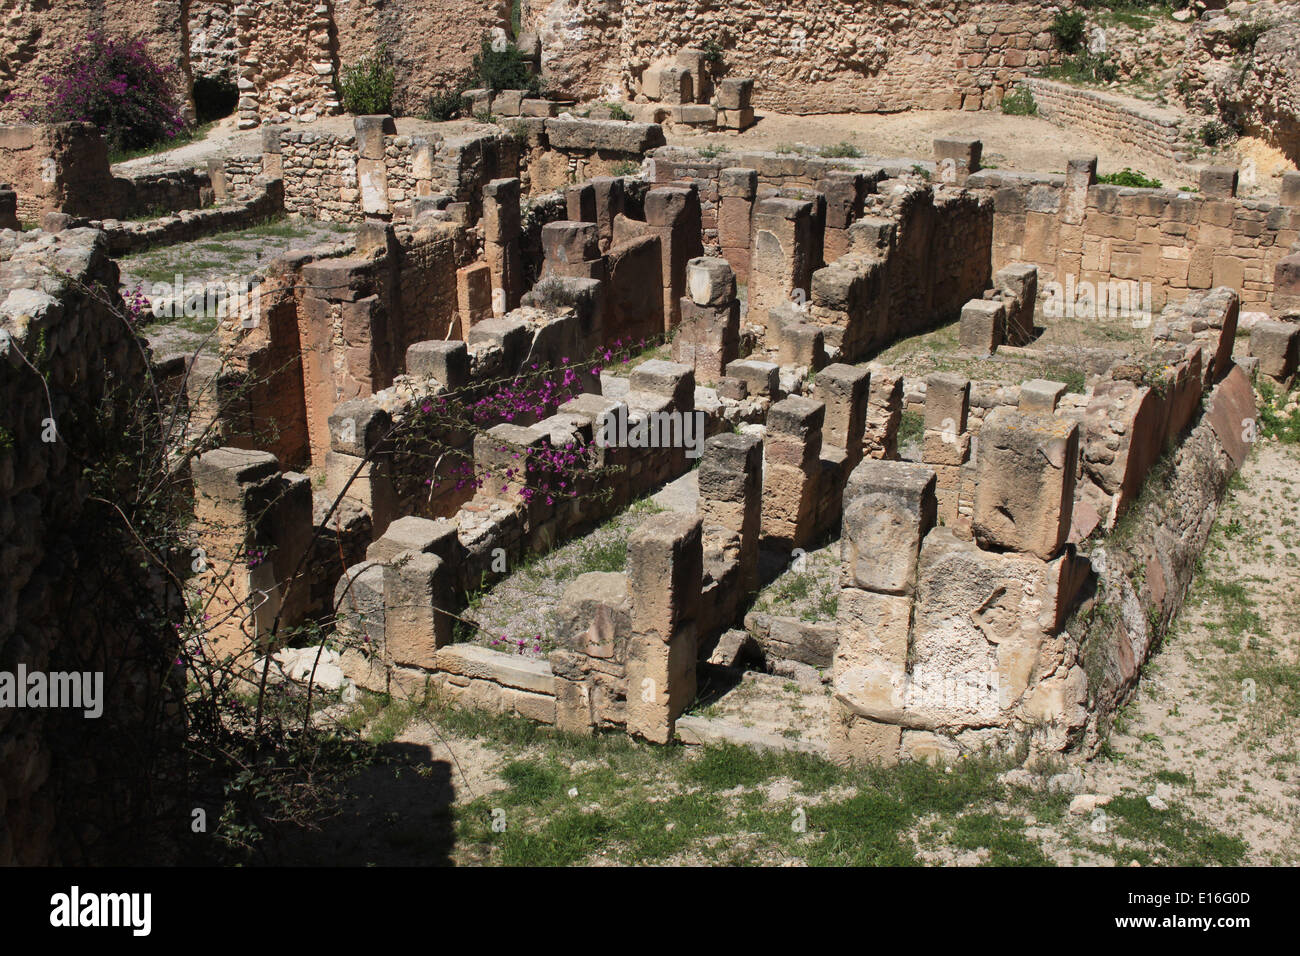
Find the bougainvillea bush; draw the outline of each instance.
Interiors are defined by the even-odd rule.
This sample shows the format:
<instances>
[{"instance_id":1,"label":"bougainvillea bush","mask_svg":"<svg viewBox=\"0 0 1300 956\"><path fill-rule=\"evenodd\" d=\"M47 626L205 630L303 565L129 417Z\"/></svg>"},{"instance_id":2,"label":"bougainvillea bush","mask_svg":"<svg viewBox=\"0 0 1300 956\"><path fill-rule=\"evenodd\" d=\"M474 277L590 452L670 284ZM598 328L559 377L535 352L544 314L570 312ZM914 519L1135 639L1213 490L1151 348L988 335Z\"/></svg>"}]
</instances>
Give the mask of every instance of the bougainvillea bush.
<instances>
[{"instance_id":1,"label":"bougainvillea bush","mask_svg":"<svg viewBox=\"0 0 1300 956\"><path fill-rule=\"evenodd\" d=\"M141 40L119 38L94 32L71 50L60 71L41 77L42 89L21 105L26 122L47 123L78 121L93 123L102 131L111 152L122 152L150 147L178 135L185 127L175 92L173 67L157 64Z\"/></svg>"}]
</instances>

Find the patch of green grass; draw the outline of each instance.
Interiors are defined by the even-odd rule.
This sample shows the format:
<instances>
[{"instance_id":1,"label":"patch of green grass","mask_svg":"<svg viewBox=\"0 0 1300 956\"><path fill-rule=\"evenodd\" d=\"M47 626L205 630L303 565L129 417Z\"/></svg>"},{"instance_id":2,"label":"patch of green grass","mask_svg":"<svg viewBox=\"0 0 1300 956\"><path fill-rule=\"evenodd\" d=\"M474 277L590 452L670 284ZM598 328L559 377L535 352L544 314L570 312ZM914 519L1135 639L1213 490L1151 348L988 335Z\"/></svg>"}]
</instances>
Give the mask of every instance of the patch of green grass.
<instances>
[{"instance_id":1,"label":"patch of green grass","mask_svg":"<svg viewBox=\"0 0 1300 956\"><path fill-rule=\"evenodd\" d=\"M817 152L822 158L859 158L863 155L861 149L851 143L843 141L836 144L820 147Z\"/></svg>"},{"instance_id":2,"label":"patch of green grass","mask_svg":"<svg viewBox=\"0 0 1300 956\"><path fill-rule=\"evenodd\" d=\"M987 849L990 855L987 864L994 866L1046 866L1051 862L1039 846L1026 836L1024 821L989 813L965 814L957 819L950 834L950 841L956 848L968 850Z\"/></svg>"},{"instance_id":3,"label":"patch of green grass","mask_svg":"<svg viewBox=\"0 0 1300 956\"><path fill-rule=\"evenodd\" d=\"M900 447L921 441L924 433L924 419L922 413L909 410L902 413L896 441Z\"/></svg>"},{"instance_id":4,"label":"patch of green grass","mask_svg":"<svg viewBox=\"0 0 1300 956\"><path fill-rule=\"evenodd\" d=\"M1101 184L1114 185L1123 187L1159 189L1163 185L1160 180L1146 176L1144 172L1134 170L1125 166L1121 171L1098 176L1097 181Z\"/></svg>"},{"instance_id":5,"label":"patch of green grass","mask_svg":"<svg viewBox=\"0 0 1300 956\"><path fill-rule=\"evenodd\" d=\"M1021 115L1026 116L1037 115L1038 107L1031 90L1026 86L1021 86L1004 96L1001 105L1002 112L1007 115ZM995 168L991 165L986 168Z\"/></svg>"},{"instance_id":6,"label":"patch of green grass","mask_svg":"<svg viewBox=\"0 0 1300 956\"><path fill-rule=\"evenodd\" d=\"M1242 839L1224 834L1188 816L1182 807L1174 805L1165 810L1154 810L1144 796L1118 796L1105 807L1107 815L1115 821L1114 828L1116 835L1136 843L1151 852L1159 853L1163 864L1177 866L1238 865L1244 857L1247 847Z\"/></svg>"}]
</instances>

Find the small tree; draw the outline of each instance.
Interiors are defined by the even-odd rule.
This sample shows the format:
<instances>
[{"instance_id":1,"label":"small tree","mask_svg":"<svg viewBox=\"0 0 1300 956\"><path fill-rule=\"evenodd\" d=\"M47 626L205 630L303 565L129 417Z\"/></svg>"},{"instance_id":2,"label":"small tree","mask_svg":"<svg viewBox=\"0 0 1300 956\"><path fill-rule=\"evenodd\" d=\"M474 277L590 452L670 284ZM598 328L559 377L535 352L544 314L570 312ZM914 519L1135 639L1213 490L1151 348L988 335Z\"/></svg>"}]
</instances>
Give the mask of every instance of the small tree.
<instances>
[{"instance_id":1,"label":"small tree","mask_svg":"<svg viewBox=\"0 0 1300 956\"><path fill-rule=\"evenodd\" d=\"M119 38L92 32L84 42L75 46L60 71L40 78L42 90L20 109L25 120L34 123L87 122L98 126L112 152L148 148L177 135L185 126L174 88L174 67L157 64L141 40Z\"/></svg>"},{"instance_id":2,"label":"small tree","mask_svg":"<svg viewBox=\"0 0 1300 956\"><path fill-rule=\"evenodd\" d=\"M484 35L481 40L480 52L473 58L472 67L481 87L494 91L505 90L523 90L536 95L541 93L540 80L530 71L528 59L514 46L501 42L494 42L490 36Z\"/></svg>"},{"instance_id":3,"label":"small tree","mask_svg":"<svg viewBox=\"0 0 1300 956\"><path fill-rule=\"evenodd\" d=\"M393 110L393 100L395 88L395 75L387 49L381 46L378 51L345 68L340 85L340 92L344 109L349 113L359 115L392 114Z\"/></svg>"}]
</instances>

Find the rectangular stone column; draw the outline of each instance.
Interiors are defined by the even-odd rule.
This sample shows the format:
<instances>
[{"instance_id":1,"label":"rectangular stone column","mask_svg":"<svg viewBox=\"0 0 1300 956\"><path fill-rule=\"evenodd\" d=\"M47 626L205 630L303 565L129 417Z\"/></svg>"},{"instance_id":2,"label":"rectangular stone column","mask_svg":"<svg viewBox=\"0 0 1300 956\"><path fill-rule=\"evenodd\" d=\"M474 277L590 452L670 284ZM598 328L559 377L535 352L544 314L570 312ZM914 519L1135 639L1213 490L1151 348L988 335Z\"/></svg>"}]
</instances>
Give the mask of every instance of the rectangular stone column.
<instances>
[{"instance_id":1,"label":"rectangular stone column","mask_svg":"<svg viewBox=\"0 0 1300 956\"><path fill-rule=\"evenodd\" d=\"M398 499L390 469L388 450L385 446L385 437L392 423L391 416L372 399L355 399L338 404L329 417L330 449L325 456L326 490L331 497L341 495L354 501L371 516L375 536L381 536L398 513Z\"/></svg>"},{"instance_id":2,"label":"rectangular stone column","mask_svg":"<svg viewBox=\"0 0 1300 956\"><path fill-rule=\"evenodd\" d=\"M523 275L519 240L521 229L520 202L520 181L516 178L493 180L483 187L483 214L480 224L484 239L484 256L491 272L492 282L492 310L494 315L501 316L518 307L523 288Z\"/></svg>"},{"instance_id":3,"label":"rectangular stone column","mask_svg":"<svg viewBox=\"0 0 1300 956\"><path fill-rule=\"evenodd\" d=\"M660 238L663 288L664 321L663 331L668 332L679 324L681 318L680 300L686 293L686 265L692 259L702 256L701 213L698 191L692 186L669 185L657 187L647 192L644 206L648 233Z\"/></svg>"},{"instance_id":4,"label":"rectangular stone column","mask_svg":"<svg viewBox=\"0 0 1300 956\"><path fill-rule=\"evenodd\" d=\"M1048 561L1055 557L1065 544L1071 522L1074 491L1079 454L1079 428L1075 421L1031 415L1006 407L996 408L986 416L980 428L973 522L974 537L981 547L1030 553Z\"/></svg>"},{"instance_id":5,"label":"rectangular stone column","mask_svg":"<svg viewBox=\"0 0 1300 956\"><path fill-rule=\"evenodd\" d=\"M825 403L796 396L791 396L773 405L768 413L764 476L764 486L761 529L763 537L784 548L804 547L815 538L820 457L826 408Z\"/></svg>"},{"instance_id":6,"label":"rectangular stone column","mask_svg":"<svg viewBox=\"0 0 1300 956\"><path fill-rule=\"evenodd\" d=\"M310 601L310 586L302 560L312 536L312 501L310 480L301 474L281 473L275 457L266 452L220 447L198 457L192 467L200 565L199 579L209 625L206 637L215 656L247 665L257 655L273 650L272 637L284 641L290 629L300 624Z\"/></svg>"},{"instance_id":7,"label":"rectangular stone column","mask_svg":"<svg viewBox=\"0 0 1300 956\"><path fill-rule=\"evenodd\" d=\"M459 337L463 338L471 327L477 323L493 316L493 275L488 262L477 262L457 270L456 277L458 314L460 326Z\"/></svg>"},{"instance_id":8,"label":"rectangular stone column","mask_svg":"<svg viewBox=\"0 0 1300 956\"><path fill-rule=\"evenodd\" d=\"M758 561L763 482L763 442L758 436L726 432L708 439L699 469L699 513L705 524L715 524L739 533L741 541L740 579L745 594L751 593L758 588Z\"/></svg>"},{"instance_id":9,"label":"rectangular stone column","mask_svg":"<svg viewBox=\"0 0 1300 956\"><path fill-rule=\"evenodd\" d=\"M1001 293L1003 301L1006 306L1005 335L1006 343L1013 346L1024 346L1029 344L1034 336L1034 317L1038 291L1038 271L1036 266L1023 263L1013 263L996 272L993 277L993 287Z\"/></svg>"},{"instance_id":10,"label":"rectangular stone column","mask_svg":"<svg viewBox=\"0 0 1300 956\"><path fill-rule=\"evenodd\" d=\"M695 368L696 381L707 384L715 383L724 376L727 364L739 357L739 320L740 304L736 294L735 276L728 262L723 258L702 257L689 261L687 269L688 295L681 299L681 324L672 341L672 361Z\"/></svg>"},{"instance_id":11,"label":"rectangular stone column","mask_svg":"<svg viewBox=\"0 0 1300 956\"><path fill-rule=\"evenodd\" d=\"M751 104L754 82L752 78L730 77L721 81L718 85L718 109L717 126L722 129L743 131L755 122L754 111Z\"/></svg>"},{"instance_id":12,"label":"rectangular stone column","mask_svg":"<svg viewBox=\"0 0 1300 956\"><path fill-rule=\"evenodd\" d=\"M262 173L268 179L283 179L282 149L279 138L286 128L280 125L263 125L260 131L262 152Z\"/></svg>"},{"instance_id":13,"label":"rectangular stone column","mask_svg":"<svg viewBox=\"0 0 1300 956\"><path fill-rule=\"evenodd\" d=\"M853 468L862 457L870 388L871 374L868 369L842 364L831 364L822 369L816 377L816 395L826 403L824 431L824 444L845 449L849 468Z\"/></svg>"},{"instance_id":14,"label":"rectangular stone column","mask_svg":"<svg viewBox=\"0 0 1300 956\"><path fill-rule=\"evenodd\" d=\"M722 255L731 265L739 282L747 283L749 278L751 235L751 222L757 189L757 173L754 169L738 168L723 168L719 175L719 198L718 235Z\"/></svg>"},{"instance_id":15,"label":"rectangular stone column","mask_svg":"<svg viewBox=\"0 0 1300 956\"><path fill-rule=\"evenodd\" d=\"M365 115L354 118L358 154L357 173L363 215L367 217L386 219L391 218L392 210L389 202L385 142L385 134L395 133L393 117L386 115Z\"/></svg>"},{"instance_id":16,"label":"rectangular stone column","mask_svg":"<svg viewBox=\"0 0 1300 956\"><path fill-rule=\"evenodd\" d=\"M544 256L543 275L575 278L602 279L606 278L606 261L600 252L598 227L592 222L557 221L546 224L542 229L542 243Z\"/></svg>"},{"instance_id":17,"label":"rectangular stone column","mask_svg":"<svg viewBox=\"0 0 1300 956\"><path fill-rule=\"evenodd\" d=\"M408 550L395 555L383 567L385 658L395 666L431 670L436 666L436 650L451 643L453 620L447 612L451 602L450 570L439 556L422 551Z\"/></svg>"},{"instance_id":18,"label":"rectangular stone column","mask_svg":"<svg viewBox=\"0 0 1300 956\"><path fill-rule=\"evenodd\" d=\"M908 463L867 459L854 470L845 489L841 560L841 588L837 616L839 636L832 664L833 699L829 732L831 757L837 764L896 763L901 739L912 609L921 544L936 520L935 477L930 469Z\"/></svg>"},{"instance_id":19,"label":"rectangular stone column","mask_svg":"<svg viewBox=\"0 0 1300 956\"><path fill-rule=\"evenodd\" d=\"M676 720L696 695L697 626L703 575L702 529L699 516L676 513L655 514L633 532L628 539L628 589L631 602L632 635L628 648L627 675L627 732L657 743L668 743L673 737Z\"/></svg>"},{"instance_id":20,"label":"rectangular stone column","mask_svg":"<svg viewBox=\"0 0 1300 956\"><path fill-rule=\"evenodd\" d=\"M595 223L597 227L598 240L601 253L607 253L613 241L614 219L624 211L624 184L621 177L595 177L589 181L570 186L565 193L568 220Z\"/></svg>"},{"instance_id":21,"label":"rectangular stone column","mask_svg":"<svg viewBox=\"0 0 1300 956\"><path fill-rule=\"evenodd\" d=\"M954 137L934 139L934 152L939 182L947 184L963 185L971 174L979 171L981 167L982 143L979 139Z\"/></svg>"},{"instance_id":22,"label":"rectangular stone column","mask_svg":"<svg viewBox=\"0 0 1300 956\"><path fill-rule=\"evenodd\" d=\"M826 264L834 262L849 251L851 244L849 227L862 216L866 180L863 174L845 170L832 170L817 186L826 198L826 212L822 258Z\"/></svg>"},{"instance_id":23,"label":"rectangular stone column","mask_svg":"<svg viewBox=\"0 0 1300 956\"><path fill-rule=\"evenodd\" d=\"M812 247L811 226L813 204L808 201L771 196L758 202L754 209L751 242L748 311L748 322L766 326L768 310L790 302L796 289L801 291L804 301L808 301L812 273L811 264Z\"/></svg>"},{"instance_id":24,"label":"rectangular stone column","mask_svg":"<svg viewBox=\"0 0 1300 956\"><path fill-rule=\"evenodd\" d=\"M928 376L925 406L922 461L936 472L939 514L946 525L958 525L962 467L970 458L971 437L967 428L971 382L962 376L949 373L937 373Z\"/></svg>"}]
</instances>

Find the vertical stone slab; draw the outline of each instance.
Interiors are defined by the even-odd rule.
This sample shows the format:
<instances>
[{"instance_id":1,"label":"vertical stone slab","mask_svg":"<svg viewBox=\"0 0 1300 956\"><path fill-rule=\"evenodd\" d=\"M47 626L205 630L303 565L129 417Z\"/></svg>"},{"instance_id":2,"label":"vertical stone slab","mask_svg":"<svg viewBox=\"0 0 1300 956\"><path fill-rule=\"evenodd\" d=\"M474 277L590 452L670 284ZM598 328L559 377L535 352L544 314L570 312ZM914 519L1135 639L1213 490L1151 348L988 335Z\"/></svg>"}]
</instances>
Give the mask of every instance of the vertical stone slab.
<instances>
[{"instance_id":1,"label":"vertical stone slab","mask_svg":"<svg viewBox=\"0 0 1300 956\"><path fill-rule=\"evenodd\" d=\"M986 416L980 430L973 522L974 539L983 547L1031 553L1046 561L1054 558L1065 544L1070 524L1079 451L1079 428L1075 421L1029 415L1001 406Z\"/></svg>"},{"instance_id":2,"label":"vertical stone slab","mask_svg":"<svg viewBox=\"0 0 1300 956\"><path fill-rule=\"evenodd\" d=\"M695 368L697 382L714 383L724 376L727 364L739 357L739 301L736 295L735 276L728 262L723 258L701 257L690 261L687 266L687 282L688 296L681 300L681 324L672 342L673 361Z\"/></svg>"},{"instance_id":3,"label":"vertical stone slab","mask_svg":"<svg viewBox=\"0 0 1300 956\"><path fill-rule=\"evenodd\" d=\"M676 720L696 695L697 626L703 571L702 532L699 516L674 513L653 516L630 535L628 542L628 585L632 608L632 636L628 650L627 679L627 732L657 743L667 743L672 739Z\"/></svg>"},{"instance_id":4,"label":"vertical stone slab","mask_svg":"<svg viewBox=\"0 0 1300 956\"><path fill-rule=\"evenodd\" d=\"M745 594L752 593L758 587L758 562L763 476L763 441L755 435L724 433L708 439L699 469L699 513L705 524L715 524L739 533L741 541L740 580Z\"/></svg>"},{"instance_id":5,"label":"vertical stone slab","mask_svg":"<svg viewBox=\"0 0 1300 956\"><path fill-rule=\"evenodd\" d=\"M755 198L757 193L757 172L751 168L723 168L719 174L719 197L718 236L722 255L731 265L739 282L748 282L750 269L751 223Z\"/></svg>"},{"instance_id":6,"label":"vertical stone slab","mask_svg":"<svg viewBox=\"0 0 1300 956\"><path fill-rule=\"evenodd\" d=\"M751 323L766 324L768 311L790 302L797 289L808 301L812 274L811 263L812 244L811 227L813 204L808 201L777 197L769 197L758 202L754 209L751 239L748 316Z\"/></svg>"},{"instance_id":7,"label":"vertical stone slab","mask_svg":"<svg viewBox=\"0 0 1300 956\"><path fill-rule=\"evenodd\" d=\"M761 530L763 536L779 547L790 548L807 546L815 538L820 457L826 406L823 402L792 396L777 403L769 410L765 448L764 484Z\"/></svg>"},{"instance_id":8,"label":"vertical stone slab","mask_svg":"<svg viewBox=\"0 0 1300 956\"><path fill-rule=\"evenodd\" d=\"M492 280L492 311L497 316L501 316L518 307L523 290L522 262L519 239L521 230L520 195L520 181L516 178L494 179L483 187L483 216L480 224L484 239L484 256L490 269Z\"/></svg>"},{"instance_id":9,"label":"vertical stone slab","mask_svg":"<svg viewBox=\"0 0 1300 956\"><path fill-rule=\"evenodd\" d=\"M358 186L360 191L362 211L365 216L386 219L392 215L388 192L387 167L385 157L385 134L394 127L392 117L384 115L355 116L354 121L358 153L357 166Z\"/></svg>"},{"instance_id":10,"label":"vertical stone slab","mask_svg":"<svg viewBox=\"0 0 1300 956\"><path fill-rule=\"evenodd\" d=\"M869 369L837 363L825 367L818 374L816 380L816 395L826 403L824 434L824 444L847 450L850 469L862 458L871 376Z\"/></svg>"},{"instance_id":11,"label":"vertical stone slab","mask_svg":"<svg viewBox=\"0 0 1300 956\"><path fill-rule=\"evenodd\" d=\"M664 321L663 331L667 332L676 327L681 320L680 301L686 293L686 268L689 261L702 255L700 195L694 186L658 186L646 193L644 206L648 232L660 238L663 287Z\"/></svg>"}]
</instances>

